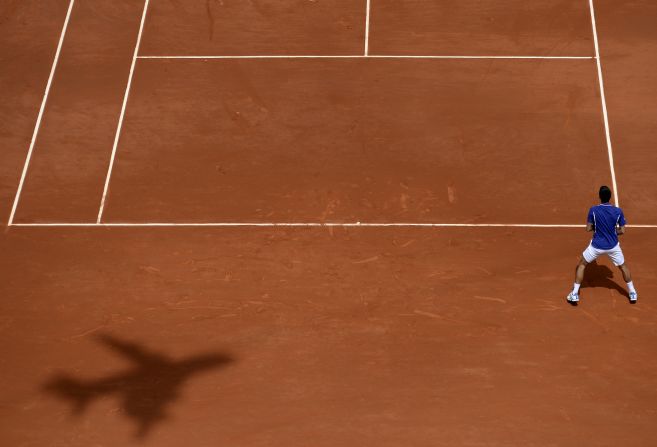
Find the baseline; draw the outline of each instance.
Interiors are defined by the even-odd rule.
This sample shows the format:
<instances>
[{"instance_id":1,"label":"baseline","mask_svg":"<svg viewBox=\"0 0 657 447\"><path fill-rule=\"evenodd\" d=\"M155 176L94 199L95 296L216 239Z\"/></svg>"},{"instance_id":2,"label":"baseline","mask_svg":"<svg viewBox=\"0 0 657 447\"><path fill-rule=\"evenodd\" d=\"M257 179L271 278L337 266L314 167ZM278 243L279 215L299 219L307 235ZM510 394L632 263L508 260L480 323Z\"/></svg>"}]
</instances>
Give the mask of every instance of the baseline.
<instances>
[{"instance_id":1,"label":"baseline","mask_svg":"<svg viewBox=\"0 0 657 447\"><path fill-rule=\"evenodd\" d=\"M359 222L337 223L305 222L283 222L279 223L237 222L180 223L166 222L136 223L116 223L23 223L11 224L16 227L335 227L342 227L346 228L357 227L370 228L393 227L403 227L410 228L414 227L427 228L586 228L581 224L514 224L492 223L365 223ZM657 228L657 225L627 225L628 228Z\"/></svg>"}]
</instances>

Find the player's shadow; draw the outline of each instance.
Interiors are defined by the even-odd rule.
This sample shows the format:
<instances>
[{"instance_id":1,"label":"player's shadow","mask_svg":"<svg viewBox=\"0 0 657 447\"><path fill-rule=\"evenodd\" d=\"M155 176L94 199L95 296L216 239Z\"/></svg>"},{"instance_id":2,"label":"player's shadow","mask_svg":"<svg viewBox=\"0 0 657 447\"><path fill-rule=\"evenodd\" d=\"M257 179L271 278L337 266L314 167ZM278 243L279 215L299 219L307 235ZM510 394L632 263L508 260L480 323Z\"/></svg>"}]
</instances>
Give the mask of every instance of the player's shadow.
<instances>
[{"instance_id":1,"label":"player's shadow","mask_svg":"<svg viewBox=\"0 0 657 447\"><path fill-rule=\"evenodd\" d=\"M621 295L629 298L628 292L620 285L613 280L613 272L607 265L601 265L594 261L586 266L582 288L590 288L603 287L609 289L618 291Z\"/></svg>"},{"instance_id":2,"label":"player's shadow","mask_svg":"<svg viewBox=\"0 0 657 447\"><path fill-rule=\"evenodd\" d=\"M105 334L97 337L99 342L130 360L133 364L130 368L107 376L95 379L80 379L64 373L55 375L43 385L43 390L71 403L73 415L81 415L94 400L107 396L114 396L121 400L121 411L137 425L136 438L144 439L154 426L167 418L166 407L178 399L183 384L196 374L223 367L234 361L230 355L219 353L206 353L194 355L183 359L174 359L161 353L151 351L133 342L127 342Z\"/></svg>"}]
</instances>

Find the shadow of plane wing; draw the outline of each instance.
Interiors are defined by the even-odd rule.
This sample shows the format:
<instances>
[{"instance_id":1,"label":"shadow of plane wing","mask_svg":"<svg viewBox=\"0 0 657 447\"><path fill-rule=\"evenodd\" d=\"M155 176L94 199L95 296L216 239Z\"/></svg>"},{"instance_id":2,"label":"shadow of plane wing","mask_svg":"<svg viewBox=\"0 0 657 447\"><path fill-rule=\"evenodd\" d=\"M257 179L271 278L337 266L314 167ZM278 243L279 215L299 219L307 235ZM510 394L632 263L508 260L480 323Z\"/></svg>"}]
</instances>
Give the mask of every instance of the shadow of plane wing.
<instances>
[{"instance_id":1,"label":"shadow of plane wing","mask_svg":"<svg viewBox=\"0 0 657 447\"><path fill-rule=\"evenodd\" d=\"M107 334L102 334L97 336L98 340L107 346L118 352L125 357L138 364L155 364L166 363L171 361L167 356L148 350L134 343L123 341Z\"/></svg>"}]
</instances>

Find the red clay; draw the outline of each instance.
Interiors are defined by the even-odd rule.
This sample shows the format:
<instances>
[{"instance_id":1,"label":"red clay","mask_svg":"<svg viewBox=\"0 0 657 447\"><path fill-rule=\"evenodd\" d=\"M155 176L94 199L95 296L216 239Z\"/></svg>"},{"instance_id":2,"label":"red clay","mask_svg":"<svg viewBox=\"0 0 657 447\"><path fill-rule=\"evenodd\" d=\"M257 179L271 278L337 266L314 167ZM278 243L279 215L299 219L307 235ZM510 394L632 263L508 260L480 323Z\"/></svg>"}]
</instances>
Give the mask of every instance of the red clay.
<instances>
[{"instance_id":1,"label":"red clay","mask_svg":"<svg viewBox=\"0 0 657 447\"><path fill-rule=\"evenodd\" d=\"M334 445L431 446L478 445L516 446L651 445L655 435L657 309L653 301L657 272L652 259L657 243L653 230L631 230L623 244L644 300L632 307L612 283L623 284L617 271L610 283L608 262L596 269L577 309L564 303L575 259L588 238L584 230L488 229L413 230L248 230L151 229L99 230L13 229L3 240L2 271L13 273L2 284L0 349L3 353L0 417L2 445L51 446L130 445L139 419L131 415L120 391L99 395L79 417L71 416L71 400L40 389L62 374L88 382L123 372L131 364L96 338L103 333L179 360L206 352L231 356L232 363L189 376L171 403L161 408L170 417L156 424L142 443L155 446L278 445ZM150 395L155 385L145 384L130 390L132 408Z\"/></svg>"},{"instance_id":2,"label":"red clay","mask_svg":"<svg viewBox=\"0 0 657 447\"><path fill-rule=\"evenodd\" d=\"M656 268L657 232L631 227L622 243L640 294L638 305L628 305L620 275L605 261L588 269L579 308L564 303L577 258L589 239L582 229L465 228L461 229L366 229L32 228L7 227L0 237L0 446L88 447L93 445L234 446L652 446L656 437L657 343ZM581 222L598 184L610 181L594 61L193 61L139 61L106 212L108 220L315 220ZM107 163L141 5L92 2L78 0L18 217L23 220L93 220ZM361 2L184 2L153 0L153 22L147 22L144 49L182 51L357 51ZM621 198L630 223L655 223L650 144L651 46L653 5L644 0L625 4L596 0L609 104ZM6 99L0 106L0 205L9 212L68 2L12 2L0 12L2 79ZM492 46L482 48L471 33L486 15L458 14L443 28L467 48L505 53L544 49L575 50L586 40L583 25L583 4L545 1L537 11L506 1L519 26L484 26ZM403 37L425 32L437 52L446 41L426 26L439 9L428 9L412 31L419 2L405 12L379 0L373 1L372 48L402 50ZM234 15L215 18L214 38L205 43L209 22L203 8L216 12L222 6ZM253 22L253 29L229 27Z\"/></svg>"},{"instance_id":3,"label":"red clay","mask_svg":"<svg viewBox=\"0 0 657 447\"><path fill-rule=\"evenodd\" d=\"M139 0L122 1L120 7L114 2L81 2L73 9L65 42L59 62L32 160L16 217L17 221L52 221L75 222L96 220L114 137L135 43L143 2Z\"/></svg>"},{"instance_id":4,"label":"red clay","mask_svg":"<svg viewBox=\"0 0 657 447\"><path fill-rule=\"evenodd\" d=\"M373 0L371 15L371 54L434 55L523 55L552 56L593 56L593 41L588 1L552 0L527 1L467 0L454 2L427 0Z\"/></svg>"},{"instance_id":5,"label":"red clay","mask_svg":"<svg viewBox=\"0 0 657 447\"><path fill-rule=\"evenodd\" d=\"M290 54L295 55L312 54L316 55L363 54L364 44L366 0L192 0L178 1L153 1L145 27L142 54L147 55L253 55Z\"/></svg>"},{"instance_id":6,"label":"red clay","mask_svg":"<svg viewBox=\"0 0 657 447\"><path fill-rule=\"evenodd\" d=\"M583 209L600 182L610 182L600 105L596 93L596 71L591 61L520 61L358 60L140 61L127 114L105 214L106 221L132 222L185 221L203 222L290 221L580 223ZM530 205L540 199L541 206Z\"/></svg>"},{"instance_id":7,"label":"red clay","mask_svg":"<svg viewBox=\"0 0 657 447\"><path fill-rule=\"evenodd\" d=\"M68 5L68 1L17 0L9 2L4 2L0 8L0 84L3 90L0 110L0 222L6 223L14 198L40 104L42 99L59 36Z\"/></svg>"},{"instance_id":8,"label":"red clay","mask_svg":"<svg viewBox=\"0 0 657 447\"><path fill-rule=\"evenodd\" d=\"M655 79L657 68L657 22L657 3L643 0L626 4L622 7L612 0L597 1L602 49L601 54L605 75L606 89L616 158L617 178L620 185L620 200L627 213L634 216L633 223L657 223L657 183L654 176L657 171L657 154L655 140L655 124L657 120L657 110L654 106L657 101L657 83Z\"/></svg>"}]
</instances>

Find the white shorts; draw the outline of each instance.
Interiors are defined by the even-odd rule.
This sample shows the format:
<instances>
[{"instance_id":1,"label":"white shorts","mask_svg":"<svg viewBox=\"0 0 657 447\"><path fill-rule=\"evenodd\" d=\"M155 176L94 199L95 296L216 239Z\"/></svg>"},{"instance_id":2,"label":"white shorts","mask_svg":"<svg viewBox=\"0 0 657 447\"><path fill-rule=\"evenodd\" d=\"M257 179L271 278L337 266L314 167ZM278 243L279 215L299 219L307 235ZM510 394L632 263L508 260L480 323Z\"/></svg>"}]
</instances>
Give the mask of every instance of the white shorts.
<instances>
[{"instance_id":1,"label":"white shorts","mask_svg":"<svg viewBox=\"0 0 657 447\"><path fill-rule=\"evenodd\" d=\"M589 246L585 249L583 253L583 257L588 264L596 260L599 256L603 255L607 255L611 260L615 266L623 265L625 261L624 256L619 244L612 248L613 249L605 250L598 249L589 244Z\"/></svg>"}]
</instances>

